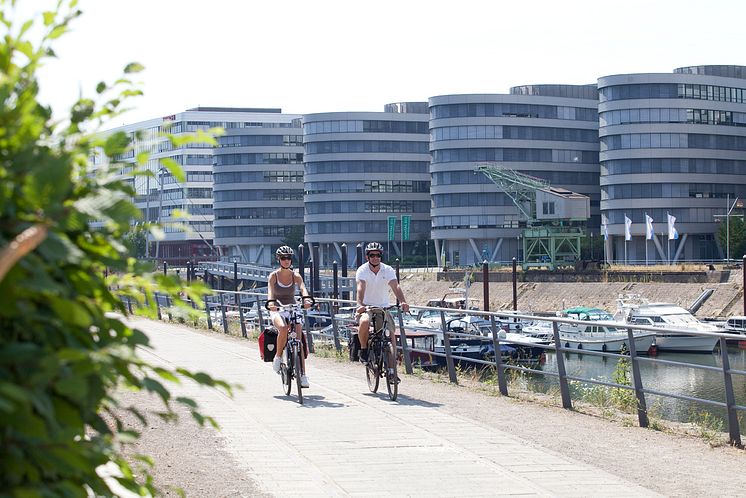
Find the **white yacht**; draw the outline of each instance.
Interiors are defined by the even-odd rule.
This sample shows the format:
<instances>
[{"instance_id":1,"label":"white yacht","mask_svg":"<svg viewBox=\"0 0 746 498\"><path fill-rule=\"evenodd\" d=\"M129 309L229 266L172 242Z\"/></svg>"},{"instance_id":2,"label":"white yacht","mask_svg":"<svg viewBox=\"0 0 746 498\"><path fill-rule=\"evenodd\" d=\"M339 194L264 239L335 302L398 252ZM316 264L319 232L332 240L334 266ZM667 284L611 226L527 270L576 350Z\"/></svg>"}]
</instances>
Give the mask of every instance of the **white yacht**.
<instances>
[{"instance_id":1,"label":"white yacht","mask_svg":"<svg viewBox=\"0 0 746 498\"><path fill-rule=\"evenodd\" d=\"M699 321L687 310L677 305L670 303L652 303L635 295L618 298L618 309L615 319L631 324L658 327L664 329L681 330L697 332L723 332L717 326ZM655 345L659 351L689 352L713 352L719 340L717 337L691 335L671 331L663 330L656 333Z\"/></svg>"},{"instance_id":2,"label":"white yacht","mask_svg":"<svg viewBox=\"0 0 746 498\"><path fill-rule=\"evenodd\" d=\"M559 323L559 330L560 338L565 348L570 348L619 353L623 351L629 351L629 336L626 330L599 322L613 322L614 318L611 314L601 309L581 306L567 309L560 313L560 316L577 320L584 323ZM654 342L656 336L655 332L641 331L633 331L634 344L637 354L647 354Z\"/></svg>"}]
</instances>

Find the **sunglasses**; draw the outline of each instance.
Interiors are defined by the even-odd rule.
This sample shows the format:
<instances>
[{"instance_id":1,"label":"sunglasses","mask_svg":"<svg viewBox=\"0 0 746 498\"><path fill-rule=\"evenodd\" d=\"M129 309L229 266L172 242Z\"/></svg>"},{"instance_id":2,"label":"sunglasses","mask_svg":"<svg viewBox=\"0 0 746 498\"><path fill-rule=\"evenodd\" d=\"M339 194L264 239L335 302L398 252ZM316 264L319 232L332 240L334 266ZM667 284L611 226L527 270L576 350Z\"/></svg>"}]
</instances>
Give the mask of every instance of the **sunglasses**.
<instances>
[{"instance_id":1,"label":"sunglasses","mask_svg":"<svg viewBox=\"0 0 746 498\"><path fill-rule=\"evenodd\" d=\"M381 258L382 256L382 254L380 253L369 253L368 255L369 259L370 257L375 258Z\"/></svg>"},{"instance_id":2,"label":"sunglasses","mask_svg":"<svg viewBox=\"0 0 746 498\"><path fill-rule=\"evenodd\" d=\"M280 256L279 259L282 260L292 260L292 256Z\"/></svg>"}]
</instances>

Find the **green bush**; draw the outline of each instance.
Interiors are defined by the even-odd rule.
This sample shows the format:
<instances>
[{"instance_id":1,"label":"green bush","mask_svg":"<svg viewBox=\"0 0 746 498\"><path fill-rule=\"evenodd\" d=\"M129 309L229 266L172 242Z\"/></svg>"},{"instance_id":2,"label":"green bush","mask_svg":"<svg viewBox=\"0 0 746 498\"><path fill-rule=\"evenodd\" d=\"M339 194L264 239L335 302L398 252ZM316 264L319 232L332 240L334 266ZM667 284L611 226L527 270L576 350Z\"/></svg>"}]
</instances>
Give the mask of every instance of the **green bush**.
<instances>
[{"instance_id":1,"label":"green bush","mask_svg":"<svg viewBox=\"0 0 746 498\"><path fill-rule=\"evenodd\" d=\"M0 43L0 279L0 493L4 496L110 496L114 494L100 474L101 466L114 464L121 473L118 483L139 494L157 492L148 473L136 475L121 455L121 444L139 435L125 429L118 416L127 409L144 421L136 407L119 406L113 394L121 388L154 392L163 400L162 418L173 419L172 402L183 404L200 423L215 421L201 414L192 399L173 399L164 384L184 377L231 392L231 387L205 374L157 367L141 360L136 349L148 346L148 337L122 320L127 311L118 295L128 295L142 303L147 295L151 317L155 312L152 292L170 293L176 300L179 290L198 300L203 289L190 289L137 263L130 224L140 214L130 200L135 192L115 174L123 166L113 161L131 147L126 134L90 134L119 113L126 98L140 94L128 78L141 69L137 63L126 66L125 76L112 85L98 84L96 99L80 98L70 111L69 121L53 121L51 109L38 102L37 70L46 58L53 57L52 42L68 30L69 23L79 16L74 2L19 26L11 22L15 2L0 0L5 35ZM97 154L111 159L112 166L93 169L90 158ZM184 175L174 164L165 164L177 178ZM35 42L25 38L36 32ZM145 174L136 166L132 174ZM138 156L139 166L147 159ZM90 228L95 220L101 227Z\"/></svg>"}]
</instances>

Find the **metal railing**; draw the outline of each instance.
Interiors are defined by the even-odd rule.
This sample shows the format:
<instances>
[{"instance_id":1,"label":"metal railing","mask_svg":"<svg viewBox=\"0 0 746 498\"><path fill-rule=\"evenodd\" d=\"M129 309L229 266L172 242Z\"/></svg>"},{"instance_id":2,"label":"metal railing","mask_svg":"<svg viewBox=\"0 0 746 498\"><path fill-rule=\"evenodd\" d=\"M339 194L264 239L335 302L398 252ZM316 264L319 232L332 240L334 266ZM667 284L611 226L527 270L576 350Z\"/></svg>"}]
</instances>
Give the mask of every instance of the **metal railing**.
<instances>
[{"instance_id":1,"label":"metal railing","mask_svg":"<svg viewBox=\"0 0 746 498\"><path fill-rule=\"evenodd\" d=\"M440 330L405 325L401 312L397 314L399 341L397 348L401 353L406 373L411 374L413 370L412 355L418 353L432 357L444 358L450 382L457 383L456 363L461 362L496 367L499 392L505 396L509 396L506 371L511 370L558 378L563 409L573 409L570 382L574 381L633 391L637 402L637 414L639 425L644 428L649 425L647 395L667 397L726 409L730 445L742 447L738 417L738 412L746 412L746 406L737 404L733 387L733 376L746 376L746 371L731 368L728 356L727 340L744 340L746 337L736 334L695 331L626 324L622 325L618 322L593 321L593 326L626 329L629 354L624 354L571 348L563 344L560 331L560 324L586 325L590 322L558 317L529 315L513 312L495 312L419 306L410 306L414 310L427 310L440 313ZM260 329L270 325L268 318L269 314L264 308L267 297L265 293L232 291L216 291L210 295L205 295L203 303L186 302L193 308L203 308L206 315L208 328L213 329L214 324L221 324L224 333L229 333L229 321L236 320L240 323L241 333L244 338L248 337L247 326ZM634 331L661 332L716 338L720 346L721 366L712 366L645 356L635 349ZM722 373L725 401L716 401L674 392L666 392L644 387L640 366L644 362ZM351 315L338 311L345 306L354 306L356 302L337 299L316 298L317 302L326 313L304 312L305 326L310 351L314 353L314 338L331 342L340 353L351 338L345 332L353 322ZM627 358L630 362L631 385L623 384L568 374L565 365L564 353L570 353L618 359ZM505 361L500 353L503 344L537 348L556 353L557 372L540 370L525 364L516 364ZM552 339L544 344L501 338L499 331L503 323L518 321L546 321L552 323ZM454 314L484 318L490 325L490 336L449 330L447 316ZM493 359L476 358L464 356L455 351L451 341L461 339L477 339L491 344L495 353ZM433 350L410 347L406 332L428 332L442 334L444 349L442 353ZM172 298L156 294L158 318L162 319L162 307L172 320ZM131 314L133 301L125 297L128 308Z\"/></svg>"}]
</instances>

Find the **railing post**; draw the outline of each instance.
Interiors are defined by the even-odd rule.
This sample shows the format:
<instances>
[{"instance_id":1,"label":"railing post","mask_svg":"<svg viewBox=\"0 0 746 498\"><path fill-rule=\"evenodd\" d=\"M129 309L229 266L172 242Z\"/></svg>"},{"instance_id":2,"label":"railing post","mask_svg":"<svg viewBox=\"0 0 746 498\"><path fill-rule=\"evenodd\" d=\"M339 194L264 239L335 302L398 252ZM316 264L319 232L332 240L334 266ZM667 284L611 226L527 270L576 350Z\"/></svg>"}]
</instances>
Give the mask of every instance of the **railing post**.
<instances>
[{"instance_id":1,"label":"railing post","mask_svg":"<svg viewBox=\"0 0 746 498\"><path fill-rule=\"evenodd\" d=\"M225 334L229 334L226 312L225 308L226 308L224 296L224 293L220 292L219 296L223 326L223 330Z\"/></svg>"},{"instance_id":2,"label":"railing post","mask_svg":"<svg viewBox=\"0 0 746 498\"><path fill-rule=\"evenodd\" d=\"M234 291L238 291L238 263L234 261L233 265L234 281Z\"/></svg>"},{"instance_id":3,"label":"railing post","mask_svg":"<svg viewBox=\"0 0 746 498\"><path fill-rule=\"evenodd\" d=\"M489 279L490 281L489 272L489 268L486 260L482 262L483 286L483 311L489 311Z\"/></svg>"},{"instance_id":4,"label":"railing post","mask_svg":"<svg viewBox=\"0 0 746 498\"><path fill-rule=\"evenodd\" d=\"M162 319L161 309L159 296L157 291L155 292L154 293L154 299L157 310L157 316L159 321L163 320Z\"/></svg>"},{"instance_id":5,"label":"railing post","mask_svg":"<svg viewBox=\"0 0 746 498\"><path fill-rule=\"evenodd\" d=\"M338 326L335 314L335 306L332 306L330 312L330 317L332 322L333 338L335 349L339 353L341 350L341 346L339 338L339 333Z\"/></svg>"},{"instance_id":6,"label":"railing post","mask_svg":"<svg viewBox=\"0 0 746 498\"><path fill-rule=\"evenodd\" d=\"M569 389L563 354L564 349L561 344L558 323L556 322L552 322L553 334L554 339L560 388L563 408L572 409L572 404Z\"/></svg>"},{"instance_id":7,"label":"railing post","mask_svg":"<svg viewBox=\"0 0 746 498\"><path fill-rule=\"evenodd\" d=\"M405 371L408 375L413 373L411 355L409 351L409 347L403 321L402 311L400 309L398 315L400 341L402 348L402 356L404 361ZM395 347L396 345L396 339L394 336L393 341Z\"/></svg>"},{"instance_id":8,"label":"railing post","mask_svg":"<svg viewBox=\"0 0 746 498\"><path fill-rule=\"evenodd\" d=\"M213 327L211 315L211 311L210 304L208 298L209 296L205 293L204 298L205 308L207 316L207 321L208 329L213 331ZM157 304L157 300L156 298L156 302Z\"/></svg>"},{"instance_id":9,"label":"railing post","mask_svg":"<svg viewBox=\"0 0 746 498\"><path fill-rule=\"evenodd\" d=\"M263 317L262 307L260 301L258 294L256 297L257 311L257 318L258 322L257 327L260 333L264 330Z\"/></svg>"},{"instance_id":10,"label":"railing post","mask_svg":"<svg viewBox=\"0 0 746 498\"><path fill-rule=\"evenodd\" d=\"M490 321L492 333L493 346L495 353L495 362L498 379L498 384L501 395L508 396L507 382L505 376L504 367L502 362L499 339L497 328L494 315L490 315Z\"/></svg>"},{"instance_id":11,"label":"railing post","mask_svg":"<svg viewBox=\"0 0 746 498\"><path fill-rule=\"evenodd\" d=\"M513 311L517 311L517 261L515 257L512 260L512 282L513 304Z\"/></svg>"},{"instance_id":12,"label":"railing post","mask_svg":"<svg viewBox=\"0 0 746 498\"><path fill-rule=\"evenodd\" d=\"M647 413L646 402L642 382L634 337L632 328L627 328L629 349L631 365L631 373L637 401L637 407L638 419L640 427L648 427L649 421Z\"/></svg>"},{"instance_id":13,"label":"railing post","mask_svg":"<svg viewBox=\"0 0 746 498\"><path fill-rule=\"evenodd\" d=\"M315 353L315 349L310 327L310 322L308 319L308 315L307 310L303 310L304 319L304 323L309 351L311 353Z\"/></svg>"},{"instance_id":14,"label":"railing post","mask_svg":"<svg viewBox=\"0 0 746 498\"><path fill-rule=\"evenodd\" d=\"M728 354L727 343L725 338L721 337L719 340L722 360L722 364L724 379L727 414L728 418L729 438L730 444L741 449L742 445L740 434L738 416L731 375Z\"/></svg>"},{"instance_id":15,"label":"railing post","mask_svg":"<svg viewBox=\"0 0 746 498\"><path fill-rule=\"evenodd\" d=\"M238 306L242 337L247 338L248 336L244 319L243 307L241 302L240 295L236 291L236 301Z\"/></svg>"},{"instance_id":16,"label":"railing post","mask_svg":"<svg viewBox=\"0 0 746 498\"><path fill-rule=\"evenodd\" d=\"M318 245L311 245L311 251L313 259L313 279L314 297L321 297L320 274L320 262L319 249L320 249Z\"/></svg>"},{"instance_id":17,"label":"railing post","mask_svg":"<svg viewBox=\"0 0 746 498\"><path fill-rule=\"evenodd\" d=\"M305 257L305 249L303 244L298 244L298 270L302 279L306 282L305 277L306 258Z\"/></svg>"},{"instance_id":18,"label":"railing post","mask_svg":"<svg viewBox=\"0 0 746 498\"><path fill-rule=\"evenodd\" d=\"M363 253L363 247L360 243L356 245L356 254L357 260L356 258L357 265L358 267L362 265L365 261ZM746 256L744 258L746 261Z\"/></svg>"},{"instance_id":19,"label":"railing post","mask_svg":"<svg viewBox=\"0 0 746 498\"><path fill-rule=\"evenodd\" d=\"M450 339L448 333L445 315L445 311L440 311L442 329L444 341L444 351L446 356L446 360L449 377L451 382L457 384L457 378L455 370L454 362L451 354Z\"/></svg>"},{"instance_id":20,"label":"railing post","mask_svg":"<svg viewBox=\"0 0 746 498\"><path fill-rule=\"evenodd\" d=\"M334 301L331 306L332 310L338 310L339 304L338 300L339 298L339 288L338 269L338 265L337 261L333 261L333 271L332 275L333 279L333 290L332 297Z\"/></svg>"},{"instance_id":21,"label":"railing post","mask_svg":"<svg viewBox=\"0 0 746 498\"><path fill-rule=\"evenodd\" d=\"M348 255L346 242L341 245L342 262L341 275L344 280L348 275ZM349 292L345 291L342 294L342 300L349 300Z\"/></svg>"}]
</instances>

